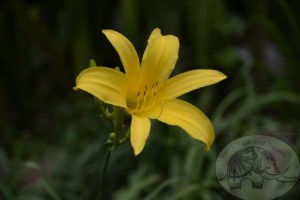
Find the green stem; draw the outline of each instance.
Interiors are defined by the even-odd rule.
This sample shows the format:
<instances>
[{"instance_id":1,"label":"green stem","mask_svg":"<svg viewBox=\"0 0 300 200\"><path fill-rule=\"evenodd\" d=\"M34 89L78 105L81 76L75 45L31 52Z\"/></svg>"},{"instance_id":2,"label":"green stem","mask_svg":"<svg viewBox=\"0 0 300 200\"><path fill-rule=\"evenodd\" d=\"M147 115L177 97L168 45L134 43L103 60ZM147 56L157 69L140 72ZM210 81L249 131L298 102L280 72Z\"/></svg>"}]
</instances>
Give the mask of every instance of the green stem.
<instances>
[{"instance_id":1,"label":"green stem","mask_svg":"<svg viewBox=\"0 0 300 200\"><path fill-rule=\"evenodd\" d=\"M124 121L123 118L123 113L124 109L120 107L114 106L113 109L113 120L114 130L115 132L119 132L122 129Z\"/></svg>"},{"instance_id":2,"label":"green stem","mask_svg":"<svg viewBox=\"0 0 300 200\"><path fill-rule=\"evenodd\" d=\"M108 150L106 156L103 168L102 178L101 185L103 186L104 184L106 173L110 159L112 151L113 150Z\"/></svg>"},{"instance_id":3,"label":"green stem","mask_svg":"<svg viewBox=\"0 0 300 200\"><path fill-rule=\"evenodd\" d=\"M97 197L92 199L100 200L105 199L106 192L105 194L106 189L104 188L105 186L105 182L106 174L108 167L111 155L111 154L113 150L112 148L108 148L108 150L105 159L104 164L102 170L102 174L98 179L95 186L95 197Z\"/></svg>"},{"instance_id":4,"label":"green stem","mask_svg":"<svg viewBox=\"0 0 300 200\"><path fill-rule=\"evenodd\" d=\"M106 192L105 185L106 175L111 155L114 149L115 149L122 144L126 142L129 137L130 133L129 129L128 131L122 139L120 139L120 134L124 126L124 117L123 119L124 110L123 108L115 106L113 107L113 111L112 113L108 113L105 109L105 108L102 102L100 102L100 110L106 119L110 120L112 122L113 126L113 132L109 134L109 138L106 142L107 146L107 152L104 163L102 171L102 175L97 179L95 187L95 193L94 191L95 196L96 197L92 199L105 199L106 197Z\"/></svg>"},{"instance_id":5,"label":"green stem","mask_svg":"<svg viewBox=\"0 0 300 200\"><path fill-rule=\"evenodd\" d=\"M105 108L104 103L96 98L95 99L95 100L97 104L100 111L102 117L105 119L110 121L113 117L113 113L110 112Z\"/></svg>"}]
</instances>

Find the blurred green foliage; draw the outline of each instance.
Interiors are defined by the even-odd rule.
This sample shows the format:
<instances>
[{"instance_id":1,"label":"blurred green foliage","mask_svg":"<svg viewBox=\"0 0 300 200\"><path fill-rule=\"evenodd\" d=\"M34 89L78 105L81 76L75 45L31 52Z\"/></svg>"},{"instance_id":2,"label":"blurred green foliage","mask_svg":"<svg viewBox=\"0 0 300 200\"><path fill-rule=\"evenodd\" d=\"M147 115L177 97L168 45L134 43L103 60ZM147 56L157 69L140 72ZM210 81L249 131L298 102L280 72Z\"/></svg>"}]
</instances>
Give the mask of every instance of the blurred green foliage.
<instances>
[{"instance_id":1,"label":"blurred green foliage","mask_svg":"<svg viewBox=\"0 0 300 200\"><path fill-rule=\"evenodd\" d=\"M98 190L105 191L103 199L127 200L142 199L148 200L159 199L228 199L232 197L223 190L217 182L215 176L215 160L222 147L242 135L261 134L277 136L286 140L299 156L300 152L299 119L300 105L300 58L300 2L295 0L188 0L184 1L165 0L106 0L49 1L35 0L7 0L0 3L0 163L0 200L61 200L65 199L80 200L93 199ZM171 127L155 122L145 149L140 156L134 157L129 143L114 151L109 165L105 184L100 188L95 187L105 159L105 142L111 130L111 125L99 115L98 103L89 95L72 90L76 76L80 71L88 66L89 59L93 58L102 65L114 67L121 65L117 54L101 33L101 29L109 28L121 32L133 42L141 55L151 30L159 26L164 34L173 34L179 36L181 48L178 61L174 74L196 68L212 68L223 72L229 77L219 84L193 92L183 97L192 102L204 111L213 121L216 132L216 142L210 152L205 152L201 143L193 140L176 127ZM295 199L299 194L299 182L290 192L285 195L283 199Z\"/></svg>"}]
</instances>

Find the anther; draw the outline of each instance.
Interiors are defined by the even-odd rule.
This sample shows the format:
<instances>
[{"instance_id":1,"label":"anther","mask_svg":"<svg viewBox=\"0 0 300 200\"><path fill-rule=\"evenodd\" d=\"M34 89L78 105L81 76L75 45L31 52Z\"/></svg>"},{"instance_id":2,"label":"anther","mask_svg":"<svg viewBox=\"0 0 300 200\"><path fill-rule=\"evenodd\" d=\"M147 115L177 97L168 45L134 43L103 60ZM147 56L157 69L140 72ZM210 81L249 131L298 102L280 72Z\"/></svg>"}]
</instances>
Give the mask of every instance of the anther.
<instances>
[{"instance_id":1,"label":"anther","mask_svg":"<svg viewBox=\"0 0 300 200\"><path fill-rule=\"evenodd\" d=\"M158 94L157 93L158 87L158 82L155 83L155 88L154 95Z\"/></svg>"},{"instance_id":2,"label":"anther","mask_svg":"<svg viewBox=\"0 0 300 200\"><path fill-rule=\"evenodd\" d=\"M148 95L147 90L144 91L143 101L142 105L140 109L143 109L145 106L147 98L147 93ZM146 88L147 88L147 87L146 86Z\"/></svg>"},{"instance_id":3,"label":"anther","mask_svg":"<svg viewBox=\"0 0 300 200\"><path fill-rule=\"evenodd\" d=\"M137 100L136 104L135 111L142 110L146 107L153 105L154 99L154 98L156 95L157 94L158 82L156 82L151 85L151 91L148 91L148 88L146 84L143 91L139 91L137 94ZM142 94L141 96L141 92L143 92Z\"/></svg>"}]
</instances>

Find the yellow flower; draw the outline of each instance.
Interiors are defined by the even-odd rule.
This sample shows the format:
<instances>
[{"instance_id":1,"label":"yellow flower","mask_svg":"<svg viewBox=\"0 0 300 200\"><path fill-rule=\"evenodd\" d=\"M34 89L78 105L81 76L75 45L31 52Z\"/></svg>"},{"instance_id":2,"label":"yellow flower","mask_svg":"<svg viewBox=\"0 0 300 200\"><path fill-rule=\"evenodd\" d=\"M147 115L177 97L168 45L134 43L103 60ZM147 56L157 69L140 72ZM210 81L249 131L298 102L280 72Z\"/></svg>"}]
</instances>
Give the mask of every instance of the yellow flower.
<instances>
[{"instance_id":1,"label":"yellow flower","mask_svg":"<svg viewBox=\"0 0 300 200\"><path fill-rule=\"evenodd\" d=\"M148 44L144 53L141 63L134 47L128 39L118 32L111 30L104 30L102 31L118 53L124 68L125 73L118 70L105 67L91 67L84 70L77 76L75 90L81 89L93 95L104 102L110 104L124 108L132 117L130 139L135 155L138 155L143 149L150 132L150 119L156 119L167 124L179 126L183 129L192 137L205 143L208 149L212 144L214 140L214 131L210 120L196 107L182 100L175 98L196 89L216 83L226 78L224 74L216 70L202 69L192 70L170 78L169 77L175 66L178 57L179 45L178 37L171 35L162 36L160 29L155 28L148 39Z\"/></svg>"}]
</instances>

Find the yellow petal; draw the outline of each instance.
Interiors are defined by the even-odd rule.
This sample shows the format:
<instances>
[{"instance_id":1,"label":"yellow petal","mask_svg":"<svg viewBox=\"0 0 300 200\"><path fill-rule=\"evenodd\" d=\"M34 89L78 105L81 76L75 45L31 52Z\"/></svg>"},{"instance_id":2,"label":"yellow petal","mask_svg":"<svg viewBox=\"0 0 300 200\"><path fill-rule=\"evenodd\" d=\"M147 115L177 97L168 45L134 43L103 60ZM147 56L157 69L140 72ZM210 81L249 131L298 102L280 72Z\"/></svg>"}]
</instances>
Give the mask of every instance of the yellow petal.
<instances>
[{"instance_id":1,"label":"yellow petal","mask_svg":"<svg viewBox=\"0 0 300 200\"><path fill-rule=\"evenodd\" d=\"M147 43L148 41L148 45L149 44L156 38L163 35L161 35L161 30L159 28L155 28L151 33L149 37ZM147 47L144 53L144 57L146 55L148 50L149 50Z\"/></svg>"},{"instance_id":2,"label":"yellow petal","mask_svg":"<svg viewBox=\"0 0 300 200\"><path fill-rule=\"evenodd\" d=\"M161 90L162 94L162 98L175 98L193 90L213 84L218 82L226 78L226 76L222 73L216 70L200 69L196 70L193 70L180 74L169 79L165 82L165 84Z\"/></svg>"},{"instance_id":3,"label":"yellow petal","mask_svg":"<svg viewBox=\"0 0 300 200\"><path fill-rule=\"evenodd\" d=\"M128 80L134 82L138 75L140 68L139 58L134 47L130 41L123 35L115 31L111 30L103 30L102 32L104 33L107 38L111 43L118 53L122 62L124 68L126 73L126 76L128 76Z\"/></svg>"},{"instance_id":4,"label":"yellow petal","mask_svg":"<svg viewBox=\"0 0 300 200\"><path fill-rule=\"evenodd\" d=\"M163 109L160 116L159 115L158 120L170 125L175 125L180 127L186 131L190 136L205 143L208 149L212 144L214 140L214 132L213 127L209 119L196 107L184 101L177 99L170 99L165 102Z\"/></svg>"},{"instance_id":5,"label":"yellow petal","mask_svg":"<svg viewBox=\"0 0 300 200\"><path fill-rule=\"evenodd\" d=\"M126 76L120 71L104 67L91 67L84 70L77 76L76 81L76 85L74 88L75 90L80 89L85 91L91 94L106 103L122 107L126 107L126 103L127 81Z\"/></svg>"},{"instance_id":6,"label":"yellow petal","mask_svg":"<svg viewBox=\"0 0 300 200\"><path fill-rule=\"evenodd\" d=\"M144 83L148 83L152 84L153 82L167 79L171 73L175 66L178 57L179 43L178 38L172 35L162 36L159 29L154 29L149 38L147 46L143 56L141 67L141 79Z\"/></svg>"},{"instance_id":7,"label":"yellow petal","mask_svg":"<svg viewBox=\"0 0 300 200\"><path fill-rule=\"evenodd\" d=\"M143 150L145 143L149 135L151 125L149 119L145 117L135 116L137 115L132 115L131 129L131 133L130 137L132 146L134 150L134 154L137 155Z\"/></svg>"}]
</instances>

